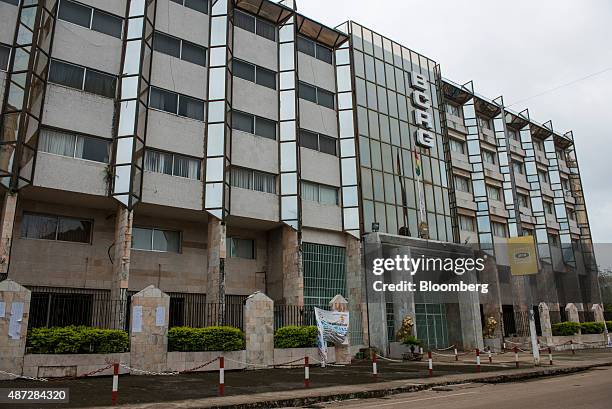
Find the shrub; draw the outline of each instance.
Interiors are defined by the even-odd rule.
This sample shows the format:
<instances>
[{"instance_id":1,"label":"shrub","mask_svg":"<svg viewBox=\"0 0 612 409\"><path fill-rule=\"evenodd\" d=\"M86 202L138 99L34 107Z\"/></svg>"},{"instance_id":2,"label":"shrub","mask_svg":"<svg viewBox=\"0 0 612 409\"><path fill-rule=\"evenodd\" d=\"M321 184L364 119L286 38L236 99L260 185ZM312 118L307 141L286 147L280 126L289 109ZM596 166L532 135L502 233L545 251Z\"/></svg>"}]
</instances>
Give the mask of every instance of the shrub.
<instances>
[{"instance_id":1,"label":"shrub","mask_svg":"<svg viewBox=\"0 0 612 409\"><path fill-rule=\"evenodd\" d=\"M409 335L402 339L402 344L410 346L415 346L419 347L423 345L423 342L412 335Z\"/></svg>"},{"instance_id":2,"label":"shrub","mask_svg":"<svg viewBox=\"0 0 612 409\"><path fill-rule=\"evenodd\" d=\"M581 324L580 326L582 334L602 334L604 331L604 326L603 322L586 322Z\"/></svg>"},{"instance_id":3,"label":"shrub","mask_svg":"<svg viewBox=\"0 0 612 409\"><path fill-rule=\"evenodd\" d=\"M168 334L168 351L230 351L241 350L245 348L245 338L243 332L237 328L226 326L214 326L202 328L182 327L174 327L169 329Z\"/></svg>"},{"instance_id":4,"label":"shrub","mask_svg":"<svg viewBox=\"0 0 612 409\"><path fill-rule=\"evenodd\" d=\"M573 335L578 334L580 329L581 325L580 323L572 322L563 322L557 323L552 325L552 331L553 335L558 336L569 336Z\"/></svg>"},{"instance_id":5,"label":"shrub","mask_svg":"<svg viewBox=\"0 0 612 409\"><path fill-rule=\"evenodd\" d=\"M317 347L317 341L318 331L316 326L286 326L275 330L274 339L275 348L296 348Z\"/></svg>"},{"instance_id":6,"label":"shrub","mask_svg":"<svg viewBox=\"0 0 612 409\"><path fill-rule=\"evenodd\" d=\"M66 354L89 353L115 353L127 351L129 345L128 332L121 330L108 330L82 326L70 326L66 327L40 328L34 328L29 331L27 338L27 347L29 347L31 353L40 354Z\"/></svg>"}]
</instances>

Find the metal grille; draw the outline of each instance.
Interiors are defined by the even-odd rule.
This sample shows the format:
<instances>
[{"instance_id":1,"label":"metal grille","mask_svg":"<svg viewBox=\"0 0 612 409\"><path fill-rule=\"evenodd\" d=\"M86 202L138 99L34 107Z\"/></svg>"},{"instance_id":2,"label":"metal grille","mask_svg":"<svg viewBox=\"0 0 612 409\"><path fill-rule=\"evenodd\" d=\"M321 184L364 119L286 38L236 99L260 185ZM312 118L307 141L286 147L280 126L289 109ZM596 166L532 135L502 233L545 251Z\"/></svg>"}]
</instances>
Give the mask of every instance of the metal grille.
<instances>
[{"instance_id":1,"label":"metal grille","mask_svg":"<svg viewBox=\"0 0 612 409\"><path fill-rule=\"evenodd\" d=\"M316 325L316 319L314 311L314 306L284 305L274 305L274 328L275 330L282 327L291 325L296 326L305 326Z\"/></svg>"},{"instance_id":2,"label":"metal grille","mask_svg":"<svg viewBox=\"0 0 612 409\"><path fill-rule=\"evenodd\" d=\"M243 329L243 302L246 296L239 296L227 295L225 304L217 303L206 303L206 294L186 293L168 293L170 296L169 319L169 327L184 326L201 328L209 326L224 325Z\"/></svg>"},{"instance_id":3,"label":"metal grille","mask_svg":"<svg viewBox=\"0 0 612 409\"><path fill-rule=\"evenodd\" d=\"M415 310L417 334L418 338L422 340L429 348L444 348L448 346L448 335L446 311L444 304L415 304Z\"/></svg>"},{"instance_id":4,"label":"metal grille","mask_svg":"<svg viewBox=\"0 0 612 409\"><path fill-rule=\"evenodd\" d=\"M345 296L346 286L346 275L345 271L346 249L342 247L309 243L303 243L304 296L304 302L306 306L316 306L327 310L329 301L337 294Z\"/></svg>"}]
</instances>

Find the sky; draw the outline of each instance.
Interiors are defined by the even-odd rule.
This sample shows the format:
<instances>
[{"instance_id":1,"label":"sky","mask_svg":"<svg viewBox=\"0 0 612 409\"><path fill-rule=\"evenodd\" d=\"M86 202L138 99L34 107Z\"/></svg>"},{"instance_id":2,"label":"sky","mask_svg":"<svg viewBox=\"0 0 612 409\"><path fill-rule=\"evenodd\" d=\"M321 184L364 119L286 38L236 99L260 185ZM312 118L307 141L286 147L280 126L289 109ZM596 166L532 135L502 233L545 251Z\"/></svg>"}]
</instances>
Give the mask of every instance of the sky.
<instances>
[{"instance_id":1,"label":"sky","mask_svg":"<svg viewBox=\"0 0 612 409\"><path fill-rule=\"evenodd\" d=\"M297 0L298 11L333 28L346 20L353 20L413 50L423 54L441 64L443 76L461 84L472 80L478 93L493 98L503 94L505 103L517 112L529 107L530 117L541 123L551 120L556 131L573 131L594 243L609 245L600 247L598 263L612 266L612 213L612 127L608 124L612 119L612 2L608 0L399 0Z\"/></svg>"}]
</instances>

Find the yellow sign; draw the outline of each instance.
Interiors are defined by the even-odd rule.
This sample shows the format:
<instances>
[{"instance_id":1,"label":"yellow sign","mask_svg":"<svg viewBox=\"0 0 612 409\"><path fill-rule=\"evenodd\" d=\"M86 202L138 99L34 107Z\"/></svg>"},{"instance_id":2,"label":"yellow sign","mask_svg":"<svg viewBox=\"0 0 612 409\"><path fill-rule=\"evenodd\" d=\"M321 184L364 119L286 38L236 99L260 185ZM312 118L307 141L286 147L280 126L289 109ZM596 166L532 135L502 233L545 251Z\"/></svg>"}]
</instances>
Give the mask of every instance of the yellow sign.
<instances>
[{"instance_id":1,"label":"yellow sign","mask_svg":"<svg viewBox=\"0 0 612 409\"><path fill-rule=\"evenodd\" d=\"M508 254L511 271L511 275L516 276L536 274L538 270L536 250L533 238L533 236L525 236L521 237L508 238Z\"/></svg>"}]
</instances>

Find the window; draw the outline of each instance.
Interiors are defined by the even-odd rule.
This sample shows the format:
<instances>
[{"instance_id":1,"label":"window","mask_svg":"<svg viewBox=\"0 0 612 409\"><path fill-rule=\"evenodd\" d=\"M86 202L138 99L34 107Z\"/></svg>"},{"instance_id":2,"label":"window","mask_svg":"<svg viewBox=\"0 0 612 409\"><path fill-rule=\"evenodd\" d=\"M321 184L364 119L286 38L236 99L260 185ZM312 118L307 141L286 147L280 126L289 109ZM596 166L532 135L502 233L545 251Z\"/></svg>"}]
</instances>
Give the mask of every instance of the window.
<instances>
[{"instance_id":1,"label":"window","mask_svg":"<svg viewBox=\"0 0 612 409\"><path fill-rule=\"evenodd\" d=\"M538 174L540 183L549 183L548 172L544 170L538 170Z\"/></svg>"},{"instance_id":2,"label":"window","mask_svg":"<svg viewBox=\"0 0 612 409\"><path fill-rule=\"evenodd\" d=\"M276 194L276 177L275 175L250 169L237 167L231 167L231 185L235 187L269 193Z\"/></svg>"},{"instance_id":3,"label":"window","mask_svg":"<svg viewBox=\"0 0 612 409\"><path fill-rule=\"evenodd\" d=\"M461 116L459 106L453 104L447 103L446 104L446 112L451 115L453 115L459 117Z\"/></svg>"},{"instance_id":4,"label":"window","mask_svg":"<svg viewBox=\"0 0 612 409\"><path fill-rule=\"evenodd\" d=\"M300 81L299 84L299 97L306 100L310 101L325 107L332 109L334 109L334 95L333 93L323 89Z\"/></svg>"},{"instance_id":5,"label":"window","mask_svg":"<svg viewBox=\"0 0 612 409\"><path fill-rule=\"evenodd\" d=\"M199 65L204 66L206 65L206 48L202 46L180 39L168 35L157 31L154 33L153 50Z\"/></svg>"},{"instance_id":6,"label":"window","mask_svg":"<svg viewBox=\"0 0 612 409\"><path fill-rule=\"evenodd\" d=\"M173 92L154 87L151 87L149 104L150 108L158 109L164 111L177 115L203 121L204 119L204 101Z\"/></svg>"},{"instance_id":7,"label":"window","mask_svg":"<svg viewBox=\"0 0 612 409\"><path fill-rule=\"evenodd\" d=\"M554 215L553 203L552 202L544 201L544 206L545 214L550 215Z\"/></svg>"},{"instance_id":8,"label":"window","mask_svg":"<svg viewBox=\"0 0 612 409\"><path fill-rule=\"evenodd\" d=\"M525 173L524 162L512 161L512 169L515 174L519 174L524 175Z\"/></svg>"},{"instance_id":9,"label":"window","mask_svg":"<svg viewBox=\"0 0 612 409\"><path fill-rule=\"evenodd\" d=\"M232 111L232 128L238 130L271 139L276 140L276 122L265 118L238 111Z\"/></svg>"},{"instance_id":10,"label":"window","mask_svg":"<svg viewBox=\"0 0 612 409\"><path fill-rule=\"evenodd\" d=\"M8 71L10 56L11 47L0 44L0 70L4 71Z\"/></svg>"},{"instance_id":11,"label":"window","mask_svg":"<svg viewBox=\"0 0 612 409\"><path fill-rule=\"evenodd\" d=\"M576 219L575 211L573 209L567 208L567 214L569 219L573 221L577 220Z\"/></svg>"},{"instance_id":12,"label":"window","mask_svg":"<svg viewBox=\"0 0 612 409\"><path fill-rule=\"evenodd\" d=\"M556 152L557 159L561 161L565 161L565 152L561 149L557 149Z\"/></svg>"},{"instance_id":13,"label":"window","mask_svg":"<svg viewBox=\"0 0 612 409\"><path fill-rule=\"evenodd\" d=\"M528 196L523 194L519 194L521 193L517 194L519 205L521 207L529 208L530 206L530 201Z\"/></svg>"},{"instance_id":14,"label":"window","mask_svg":"<svg viewBox=\"0 0 612 409\"><path fill-rule=\"evenodd\" d=\"M13 5L18 6L19 4L19 0L0 0L2 2L3 2Z\"/></svg>"},{"instance_id":15,"label":"window","mask_svg":"<svg viewBox=\"0 0 612 409\"><path fill-rule=\"evenodd\" d=\"M522 232L522 236L533 236L533 229L523 227Z\"/></svg>"},{"instance_id":16,"label":"window","mask_svg":"<svg viewBox=\"0 0 612 409\"><path fill-rule=\"evenodd\" d=\"M274 71L239 60L235 59L233 61L233 74L238 77L272 89L276 89L276 74Z\"/></svg>"},{"instance_id":17,"label":"window","mask_svg":"<svg viewBox=\"0 0 612 409\"><path fill-rule=\"evenodd\" d=\"M545 151L543 142L544 141L535 139L534 138L533 143L535 150L542 152L544 152Z\"/></svg>"},{"instance_id":18,"label":"window","mask_svg":"<svg viewBox=\"0 0 612 409\"><path fill-rule=\"evenodd\" d=\"M200 178L200 170L201 160L184 156L178 154L166 153L154 150L147 149L145 153L145 159L144 170L158 173L162 173L173 176L199 180Z\"/></svg>"},{"instance_id":19,"label":"window","mask_svg":"<svg viewBox=\"0 0 612 409\"><path fill-rule=\"evenodd\" d=\"M471 191L471 184L469 179L465 177L456 175L452 178L454 178L455 190L463 192L470 193Z\"/></svg>"},{"instance_id":20,"label":"window","mask_svg":"<svg viewBox=\"0 0 612 409\"><path fill-rule=\"evenodd\" d=\"M508 134L510 139L516 141L520 142L520 138L518 133L516 130L509 128L508 129Z\"/></svg>"},{"instance_id":21,"label":"window","mask_svg":"<svg viewBox=\"0 0 612 409\"><path fill-rule=\"evenodd\" d=\"M484 117L478 116L478 125L483 129L491 129L490 119Z\"/></svg>"},{"instance_id":22,"label":"window","mask_svg":"<svg viewBox=\"0 0 612 409\"><path fill-rule=\"evenodd\" d=\"M202 13L208 14L208 0L170 0L173 2L191 9L198 11Z\"/></svg>"},{"instance_id":23,"label":"window","mask_svg":"<svg viewBox=\"0 0 612 409\"><path fill-rule=\"evenodd\" d=\"M466 153L465 148L465 142L456 139L450 138L450 148L452 152L456 152L461 154L465 154Z\"/></svg>"},{"instance_id":24,"label":"window","mask_svg":"<svg viewBox=\"0 0 612 409\"><path fill-rule=\"evenodd\" d=\"M550 246L551 245L557 247L559 247L559 236L554 234L549 234L548 237Z\"/></svg>"},{"instance_id":25,"label":"window","mask_svg":"<svg viewBox=\"0 0 612 409\"><path fill-rule=\"evenodd\" d=\"M484 149L483 148L482 153L483 162L486 163L494 165L496 164L496 155L494 152Z\"/></svg>"},{"instance_id":26,"label":"window","mask_svg":"<svg viewBox=\"0 0 612 409\"><path fill-rule=\"evenodd\" d=\"M336 138L331 137L302 129L301 129L299 134L300 140L300 146L336 156L337 156L337 142Z\"/></svg>"},{"instance_id":27,"label":"window","mask_svg":"<svg viewBox=\"0 0 612 409\"><path fill-rule=\"evenodd\" d=\"M255 246L255 241L252 239L245 239L233 237L229 237L227 241L227 252L230 258L256 259Z\"/></svg>"},{"instance_id":28,"label":"window","mask_svg":"<svg viewBox=\"0 0 612 409\"><path fill-rule=\"evenodd\" d=\"M567 179L562 178L561 181L562 186L565 191L567 192L571 192L570 183L569 185L569 180Z\"/></svg>"},{"instance_id":29,"label":"window","mask_svg":"<svg viewBox=\"0 0 612 409\"><path fill-rule=\"evenodd\" d=\"M492 200L495 200L500 201L501 199L501 189L498 187L490 185L487 185L486 189L487 191L487 197Z\"/></svg>"},{"instance_id":30,"label":"window","mask_svg":"<svg viewBox=\"0 0 612 409\"><path fill-rule=\"evenodd\" d=\"M111 143L107 140L70 133L46 129L42 129L40 137L39 146L40 151L69 157L82 159L105 163L109 163L109 155Z\"/></svg>"},{"instance_id":31,"label":"window","mask_svg":"<svg viewBox=\"0 0 612 409\"><path fill-rule=\"evenodd\" d=\"M321 204L328 205L338 205L338 189L335 187L304 181L302 181L301 185L301 189L302 199L308 201L313 201Z\"/></svg>"},{"instance_id":32,"label":"window","mask_svg":"<svg viewBox=\"0 0 612 409\"><path fill-rule=\"evenodd\" d=\"M297 49L301 52L309 55L327 63L332 64L333 60L333 55L332 50L314 41L298 35L297 42Z\"/></svg>"},{"instance_id":33,"label":"window","mask_svg":"<svg viewBox=\"0 0 612 409\"><path fill-rule=\"evenodd\" d=\"M268 39L276 42L276 26L270 23L238 10L234 10L234 22L235 26L251 32Z\"/></svg>"},{"instance_id":34,"label":"window","mask_svg":"<svg viewBox=\"0 0 612 409\"><path fill-rule=\"evenodd\" d=\"M476 231L475 226L475 218L470 216L460 215L459 216L460 228L461 230L473 232Z\"/></svg>"},{"instance_id":35,"label":"window","mask_svg":"<svg viewBox=\"0 0 612 409\"><path fill-rule=\"evenodd\" d=\"M134 227L132 233L132 244L131 248L137 250L180 253L181 234L177 231L164 230L155 228Z\"/></svg>"},{"instance_id":36,"label":"window","mask_svg":"<svg viewBox=\"0 0 612 409\"><path fill-rule=\"evenodd\" d=\"M58 84L110 98L114 98L116 87L116 77L112 75L104 73L87 68L57 60L52 60L50 65L49 74L49 81Z\"/></svg>"},{"instance_id":37,"label":"window","mask_svg":"<svg viewBox=\"0 0 612 409\"><path fill-rule=\"evenodd\" d=\"M21 225L21 238L27 238L49 240L74 242L83 243L91 243L92 221L83 219L60 216L29 213L25 213Z\"/></svg>"},{"instance_id":38,"label":"window","mask_svg":"<svg viewBox=\"0 0 612 409\"><path fill-rule=\"evenodd\" d=\"M119 17L69 0L62 0L60 3L58 18L65 21L105 34L118 38L122 37L123 18Z\"/></svg>"},{"instance_id":39,"label":"window","mask_svg":"<svg viewBox=\"0 0 612 409\"><path fill-rule=\"evenodd\" d=\"M493 221L491 224L493 235L499 237L508 237L508 232L506 224L498 222Z\"/></svg>"}]
</instances>

